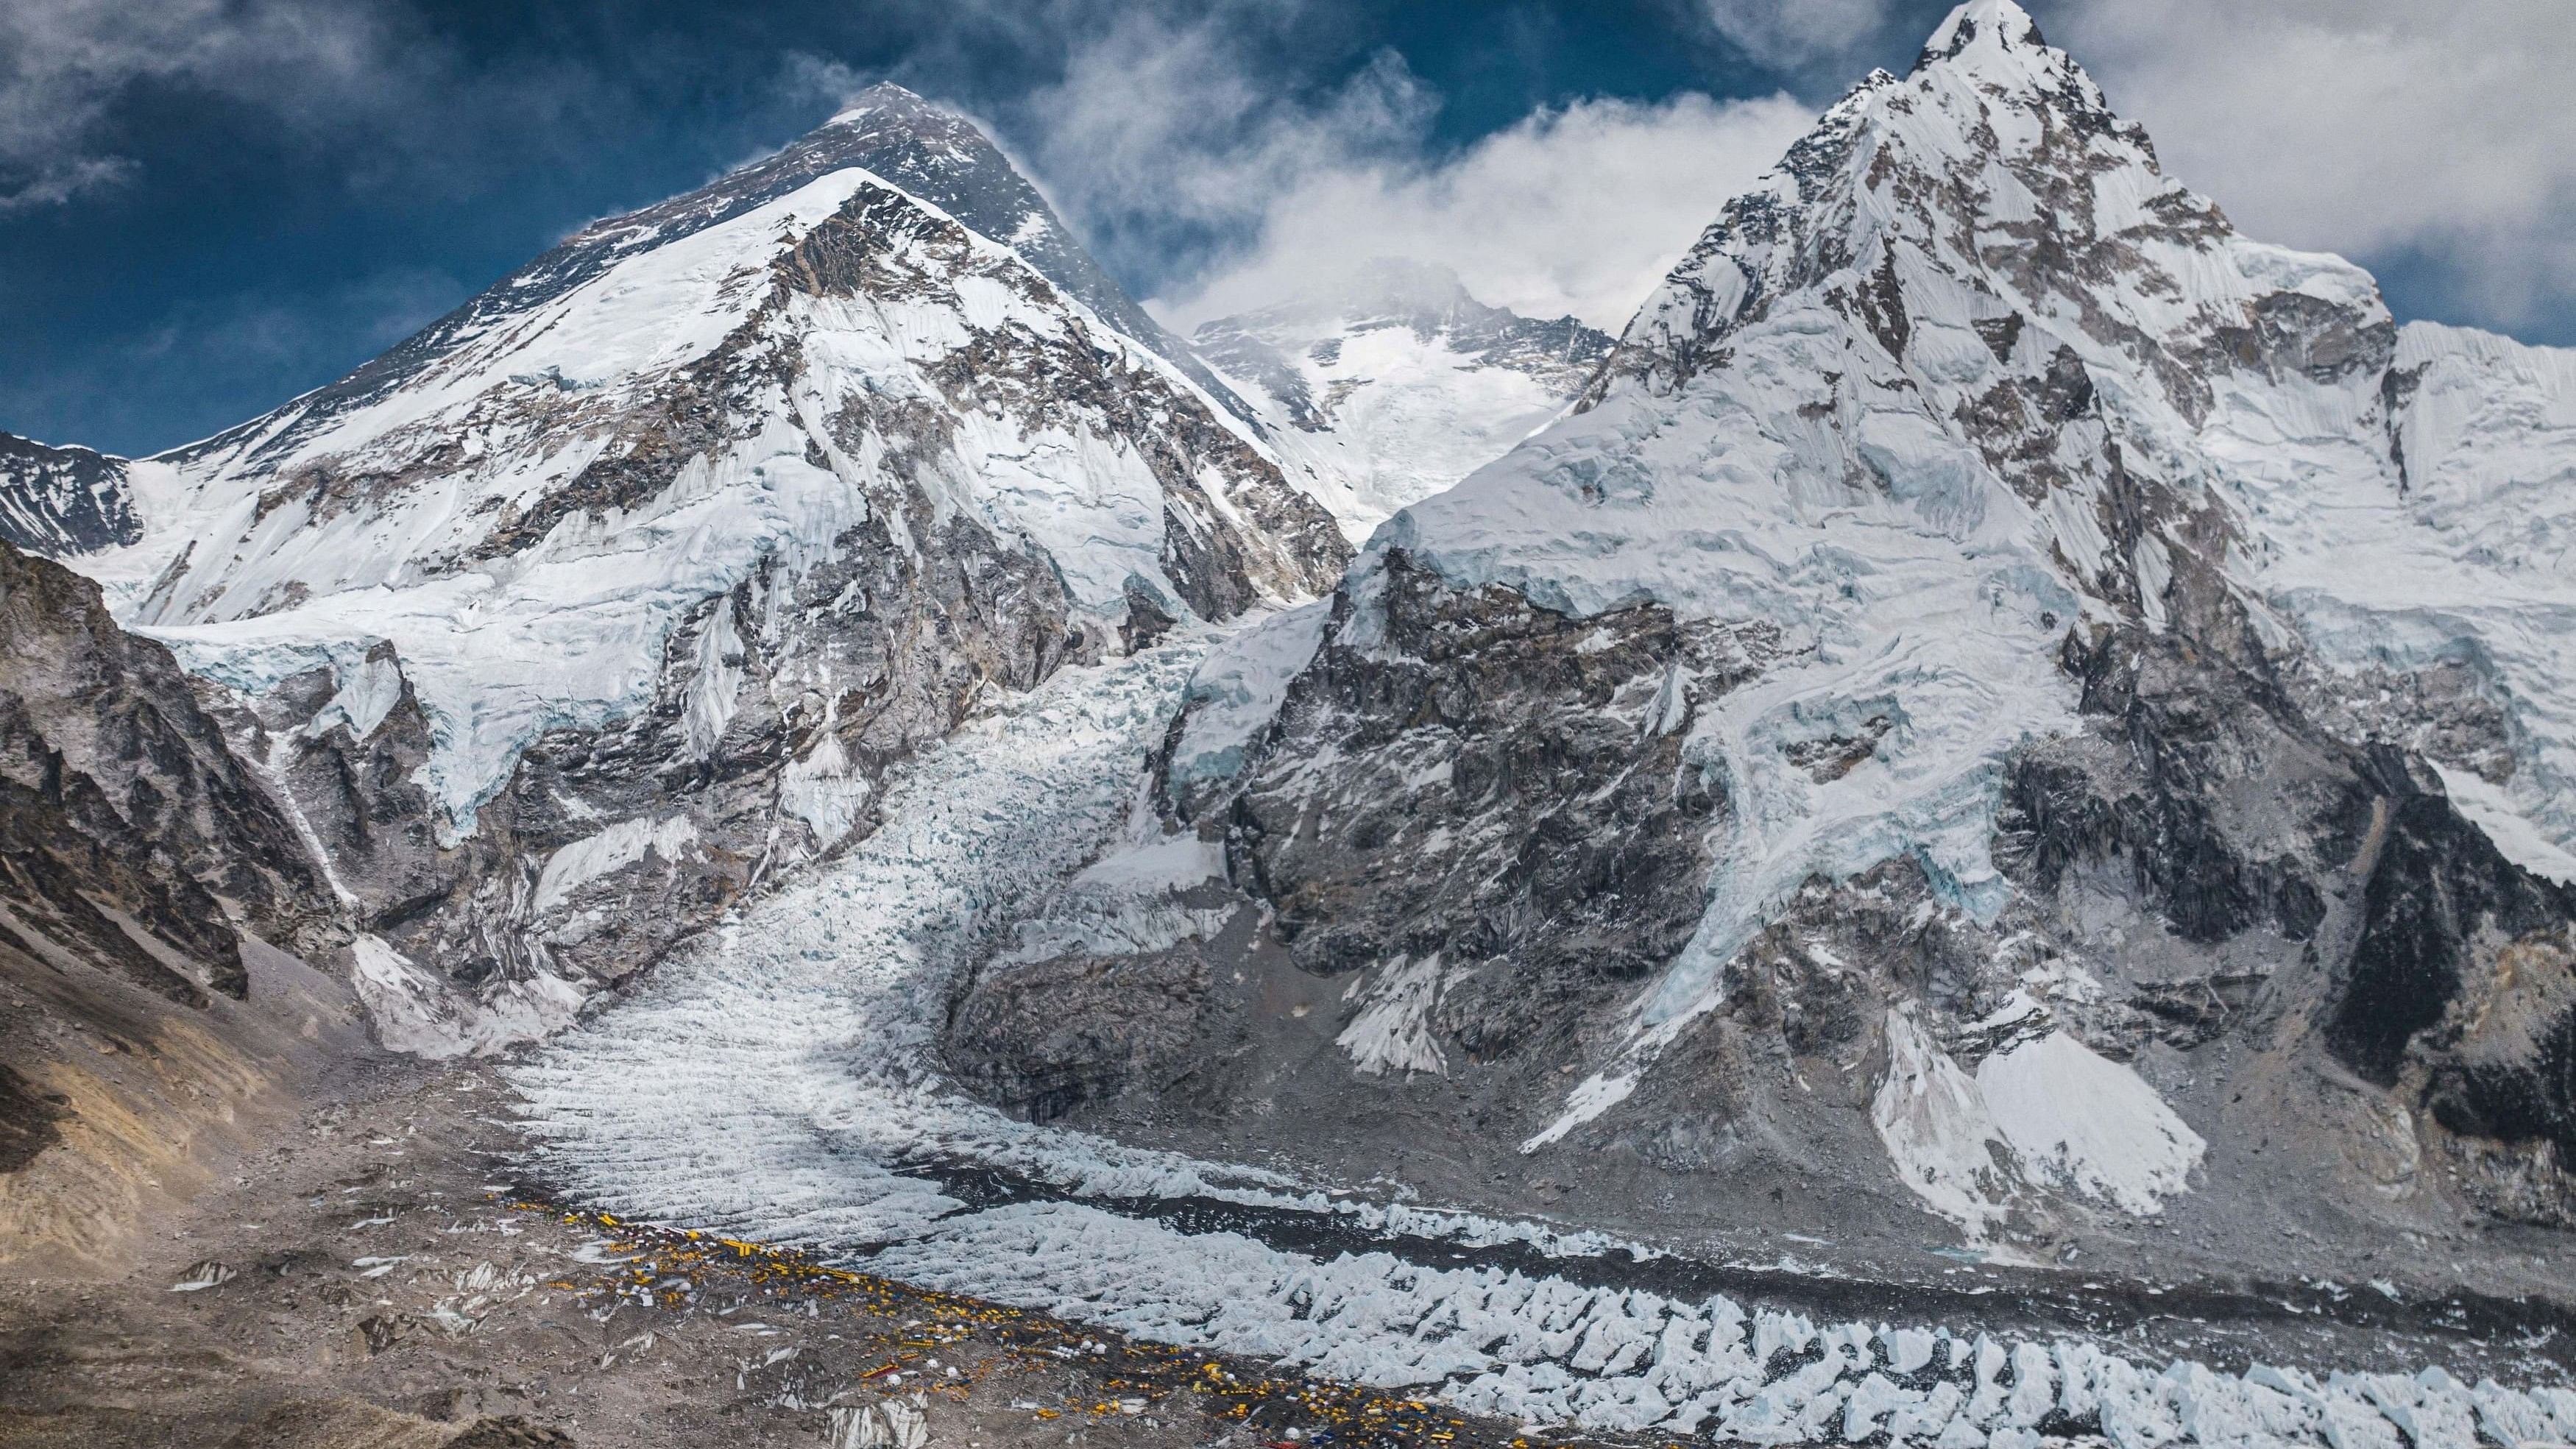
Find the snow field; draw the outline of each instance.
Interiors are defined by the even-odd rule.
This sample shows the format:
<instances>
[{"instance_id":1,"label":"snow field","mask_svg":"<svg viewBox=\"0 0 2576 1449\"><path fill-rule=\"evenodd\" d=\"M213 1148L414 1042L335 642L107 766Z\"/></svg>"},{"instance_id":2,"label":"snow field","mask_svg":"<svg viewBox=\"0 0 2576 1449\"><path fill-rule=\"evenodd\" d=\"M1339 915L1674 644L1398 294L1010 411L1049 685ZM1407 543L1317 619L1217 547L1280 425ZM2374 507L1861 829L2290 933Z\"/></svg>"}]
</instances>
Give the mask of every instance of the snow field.
<instances>
[{"instance_id":1,"label":"snow field","mask_svg":"<svg viewBox=\"0 0 2576 1449\"><path fill-rule=\"evenodd\" d=\"M1319 403L1329 402L1326 431L1308 432L1274 415L1270 437L1290 477L1328 508L1353 544L1364 542L1375 527L1400 509L1444 490L1548 423L1566 403L1534 376L1456 350L1446 336L1422 337L1408 325L1289 329L1268 339L1281 345ZM1241 396L1266 398L1270 395L1249 379L1227 378ZM1325 360L1314 350L1317 342L1329 342Z\"/></svg>"}]
</instances>

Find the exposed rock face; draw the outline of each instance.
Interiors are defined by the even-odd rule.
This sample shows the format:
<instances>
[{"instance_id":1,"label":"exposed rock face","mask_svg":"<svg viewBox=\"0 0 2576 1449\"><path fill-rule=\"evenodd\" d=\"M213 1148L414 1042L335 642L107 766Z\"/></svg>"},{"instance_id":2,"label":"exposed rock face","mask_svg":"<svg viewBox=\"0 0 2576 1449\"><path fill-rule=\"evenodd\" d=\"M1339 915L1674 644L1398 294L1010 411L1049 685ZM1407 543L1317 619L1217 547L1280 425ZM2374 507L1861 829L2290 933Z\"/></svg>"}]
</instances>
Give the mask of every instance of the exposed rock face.
<instances>
[{"instance_id":1,"label":"exposed rock face","mask_svg":"<svg viewBox=\"0 0 2576 1449\"><path fill-rule=\"evenodd\" d=\"M764 878L866 832L883 770L951 729L988 689L1027 689L1063 664L1139 647L1183 621L1219 620L1328 589L1349 553L1331 517L1285 477L1237 399L1117 289L974 127L896 88L879 87L813 135L696 193L595 225L350 378L167 459L176 501L118 566L148 581L120 606L238 700L228 724L323 843L355 908L362 994L420 1050L474 1050L563 1023L590 985L625 977Z\"/></svg>"},{"instance_id":2,"label":"exposed rock face","mask_svg":"<svg viewBox=\"0 0 2576 1449\"><path fill-rule=\"evenodd\" d=\"M137 542L142 534L126 486L127 460L79 447L56 447L0 431L0 542L30 552L59 558Z\"/></svg>"},{"instance_id":3,"label":"exposed rock face","mask_svg":"<svg viewBox=\"0 0 2576 1449\"><path fill-rule=\"evenodd\" d=\"M1397 509L1447 488L1545 423L1575 398L1613 348L1614 339L1567 316L1544 322L1480 303L1445 267L1380 258L1332 286L1291 302L1204 323L1193 334L1197 347L1259 406L1289 472L1331 509L1355 543Z\"/></svg>"},{"instance_id":4,"label":"exposed rock face","mask_svg":"<svg viewBox=\"0 0 2576 1449\"><path fill-rule=\"evenodd\" d=\"M124 1237L198 1186L226 1152L241 1150L291 1104L294 1088L330 1062L365 1048L344 987L282 953L290 949L324 959L347 939L321 867L268 787L229 750L223 731L164 647L118 629L91 581L0 542L0 1261L112 1262Z\"/></svg>"},{"instance_id":5,"label":"exposed rock face","mask_svg":"<svg viewBox=\"0 0 2576 1449\"><path fill-rule=\"evenodd\" d=\"M966 1080L1037 1122L1055 1120L1087 1104L1135 1094L1224 1091L1225 1074L1208 1072L1211 1042L1241 1043L1240 1031L1217 1017L1208 962L1199 950L1151 952L1131 959L1078 951L996 964L958 1004L950 1029L948 1061Z\"/></svg>"},{"instance_id":6,"label":"exposed rock face","mask_svg":"<svg viewBox=\"0 0 2576 1449\"><path fill-rule=\"evenodd\" d=\"M0 939L33 958L76 958L182 1004L203 1005L209 992L243 996L242 936L247 930L288 948L323 951L333 944L332 902L319 870L286 814L235 756L166 649L116 627L96 585L62 567L0 546L0 715Z\"/></svg>"},{"instance_id":7,"label":"exposed rock face","mask_svg":"<svg viewBox=\"0 0 2576 1449\"><path fill-rule=\"evenodd\" d=\"M1511 589L1453 590L1393 552L1382 574L1382 623L1363 649L1348 636L1346 599L1318 657L1292 684L1262 748L1272 761L1220 816L1236 877L1274 908L1276 933L1301 969L1336 977L1388 963L1427 961L1441 978L1439 1034L1475 1056L1522 1058L1561 1049L1586 1012L1670 961L1697 926L1707 833L1723 802L1701 770L1681 760L1681 741L1698 705L1753 675L1777 646L1775 631L1686 627L1652 605L1579 619L1535 607Z\"/></svg>"},{"instance_id":8,"label":"exposed rock face","mask_svg":"<svg viewBox=\"0 0 2576 1449\"><path fill-rule=\"evenodd\" d=\"M1178 1119L1324 1153L1303 1122L1355 1121L1344 1167L1426 1131L1465 1145L1449 1191L1509 1201L1491 1168L1578 1150L1594 1220L1721 1218L1793 1189L1845 1240L1918 1241L1927 1210L1983 1241L2159 1254L2138 1225L2162 1217L2208 1256L2238 1262L2287 1220L2375 1242L2481 1215L2564 1221L2575 912L2565 628L2576 594L2547 554L2576 515L2576 376L2563 356L2440 329L2394 327L2369 277L2339 260L2259 245L2159 169L2145 136L2007 0L1977 0L1947 20L1910 77L1871 76L1711 228L1634 320L1570 417L1381 528L1329 609L1246 637L1205 666L1156 784L1170 828L1225 842L1231 884L1267 915L1261 931L1085 955L1086 979L1112 980L1121 960L1212 986L1186 1010L1063 998L1200 1033L1202 1063L1085 1074L1073 1045L1119 1039L1061 1011L1018 1046L983 1007L1071 957L997 962L968 996L958 1059L1010 1101L1016 1061L1073 1084L1100 1121ZM1317 999L1282 973L1331 982L1332 1071L1268 1003ZM1204 1093L1218 1064L1240 1097Z\"/></svg>"}]
</instances>

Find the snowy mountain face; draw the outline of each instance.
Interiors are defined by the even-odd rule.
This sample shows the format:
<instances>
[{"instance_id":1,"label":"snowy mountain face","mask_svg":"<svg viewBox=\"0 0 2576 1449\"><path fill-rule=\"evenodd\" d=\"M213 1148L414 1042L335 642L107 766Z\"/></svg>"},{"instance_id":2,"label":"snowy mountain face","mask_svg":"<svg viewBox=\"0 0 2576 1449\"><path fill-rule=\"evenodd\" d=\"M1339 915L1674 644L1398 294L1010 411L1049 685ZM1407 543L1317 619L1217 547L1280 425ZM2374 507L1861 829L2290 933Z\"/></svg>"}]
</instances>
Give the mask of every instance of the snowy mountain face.
<instances>
[{"instance_id":1,"label":"snowy mountain face","mask_svg":"<svg viewBox=\"0 0 2576 1449\"><path fill-rule=\"evenodd\" d=\"M890 183L942 209L961 224L1009 246L1021 259L1117 332L1156 351L1234 415L1250 419L1251 411L1189 346L1163 328L1100 268L1038 193L972 124L894 85L884 83L864 92L817 137L832 134L827 150L844 164L859 164Z\"/></svg>"},{"instance_id":2,"label":"snowy mountain face","mask_svg":"<svg viewBox=\"0 0 2576 1449\"><path fill-rule=\"evenodd\" d=\"M1454 1200L1679 1232L1794 1219L1853 1250L1912 1254L1936 1221L2008 1255L2242 1268L2276 1262L2280 1236L2318 1235L2366 1256L2469 1221L2576 1222L2576 1104L2558 1067L2576 1042L2576 569L2576 362L2478 333L2392 322L2369 275L2339 259L2258 244L2159 168L2149 141L2009 0L1975 0L1943 23L1909 76L1872 75L1709 229L1636 316L1570 416L1380 528L1334 598L1246 631L1202 664L1157 769L1164 827L1224 848L1227 880L1268 914L1259 932L1074 931L986 966L951 1027L954 1068L1018 1109L1232 1145L1257 1138L1356 1177L1425 1136L1454 1144L1407 1179ZM1227 358L1228 372L1325 413L1316 375Z\"/></svg>"},{"instance_id":3,"label":"snowy mountain face","mask_svg":"<svg viewBox=\"0 0 2576 1449\"><path fill-rule=\"evenodd\" d=\"M883 86L778 156L674 200L592 226L353 376L203 443L129 466L141 541L82 560L116 588L121 615L240 700L241 747L280 783L355 921L360 990L411 1044L450 1051L538 1031L567 1018L585 982L622 976L771 873L865 832L882 770L948 731L987 689L1024 689L1063 665L1131 651L1175 626L1310 596L1335 580L1349 553L1330 516L1288 481L1236 405L1092 265L1024 180L966 123Z\"/></svg>"},{"instance_id":4,"label":"snowy mountain face","mask_svg":"<svg viewBox=\"0 0 2576 1449\"><path fill-rule=\"evenodd\" d=\"M124 485L128 461L81 447L55 447L12 434L0 433L0 541L25 551L50 556L70 556L137 542L141 532Z\"/></svg>"},{"instance_id":5,"label":"snowy mountain face","mask_svg":"<svg viewBox=\"0 0 2576 1449\"><path fill-rule=\"evenodd\" d=\"M1356 544L1394 511L1440 492L1546 424L1574 399L1612 348L1613 339L1569 316L1545 322L1479 303L1451 272L1431 264L1379 259L1342 283L1292 302L1202 324L1192 335L1197 349L1259 407L1269 437L1293 477L1330 508Z\"/></svg>"}]
</instances>

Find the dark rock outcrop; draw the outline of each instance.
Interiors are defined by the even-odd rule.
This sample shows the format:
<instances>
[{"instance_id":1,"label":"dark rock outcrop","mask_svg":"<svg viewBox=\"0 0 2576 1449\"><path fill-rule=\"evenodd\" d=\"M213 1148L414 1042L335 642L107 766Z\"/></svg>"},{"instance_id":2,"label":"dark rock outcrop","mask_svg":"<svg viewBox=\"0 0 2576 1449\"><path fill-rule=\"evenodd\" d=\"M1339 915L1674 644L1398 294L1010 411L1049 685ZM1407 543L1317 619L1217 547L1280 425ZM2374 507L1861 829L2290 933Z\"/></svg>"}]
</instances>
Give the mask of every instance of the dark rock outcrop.
<instances>
[{"instance_id":1,"label":"dark rock outcrop","mask_svg":"<svg viewBox=\"0 0 2576 1449\"><path fill-rule=\"evenodd\" d=\"M123 1269L122 1246L204 1185L217 1166L279 1128L317 1077L369 1049L347 985L285 953L326 961L348 940L330 884L285 805L228 745L214 709L161 645L117 628L91 581L0 542L0 1260L64 1273L76 1264Z\"/></svg>"},{"instance_id":2,"label":"dark rock outcrop","mask_svg":"<svg viewBox=\"0 0 2576 1449\"><path fill-rule=\"evenodd\" d=\"M1293 686L1221 823L1235 875L1275 910L1275 930L1299 968L1327 977L1433 957L1455 983L1442 998L1440 1023L1469 1053L1501 1055L1533 1050L1580 1019L1574 1004L1595 1002L1671 960L1702 914L1706 832L1725 805L1717 787L1679 748L1696 704L1754 675L1777 645L1769 630L1691 630L1654 606L1580 619L1535 606L1507 589L1453 592L1397 552L1386 562L1383 591L1364 604L1337 599L1334 634L1346 633L1353 608L1381 610L1383 623L1367 648L1333 638ZM1330 754L1330 775L1299 769L1299 762Z\"/></svg>"},{"instance_id":3,"label":"dark rock outcrop","mask_svg":"<svg viewBox=\"0 0 2576 1449\"><path fill-rule=\"evenodd\" d=\"M336 932L329 887L291 819L238 757L166 648L124 632L111 620L95 583L0 543L0 913L0 937L33 957L68 951L178 1002L202 1003L207 992L243 995L242 932L250 931L289 949L327 950Z\"/></svg>"}]
</instances>

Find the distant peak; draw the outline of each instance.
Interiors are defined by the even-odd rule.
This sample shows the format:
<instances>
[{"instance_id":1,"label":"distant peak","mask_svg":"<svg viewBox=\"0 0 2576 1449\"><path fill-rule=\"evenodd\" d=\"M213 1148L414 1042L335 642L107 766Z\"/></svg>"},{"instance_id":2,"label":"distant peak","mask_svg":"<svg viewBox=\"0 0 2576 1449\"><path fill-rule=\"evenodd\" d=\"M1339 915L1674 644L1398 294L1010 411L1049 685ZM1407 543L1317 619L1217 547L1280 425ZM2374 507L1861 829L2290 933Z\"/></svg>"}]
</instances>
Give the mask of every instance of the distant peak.
<instances>
[{"instance_id":1,"label":"distant peak","mask_svg":"<svg viewBox=\"0 0 2576 1449\"><path fill-rule=\"evenodd\" d=\"M76 454L92 456L120 463L127 460L80 444L54 444L0 429L0 457L15 454Z\"/></svg>"},{"instance_id":2,"label":"distant peak","mask_svg":"<svg viewBox=\"0 0 2576 1449\"><path fill-rule=\"evenodd\" d=\"M2014 0L1970 0L1954 9L1928 39L1917 58L1916 71L1937 63L1956 61L1979 52L1999 55L2043 49L2047 44L2033 18Z\"/></svg>"},{"instance_id":3,"label":"distant peak","mask_svg":"<svg viewBox=\"0 0 2576 1449\"><path fill-rule=\"evenodd\" d=\"M912 115L927 113L946 114L945 110L910 89L891 81L877 82L849 99L826 123L826 127L848 124L887 114Z\"/></svg>"},{"instance_id":4,"label":"distant peak","mask_svg":"<svg viewBox=\"0 0 2576 1449\"><path fill-rule=\"evenodd\" d=\"M1293 286L1254 306L1201 323L1201 334L1220 333L1247 325L1331 326L1363 319L1404 319L1429 328L1445 317L1496 311L1476 300L1453 269L1439 262L1404 256L1379 255L1299 279Z\"/></svg>"}]
</instances>

